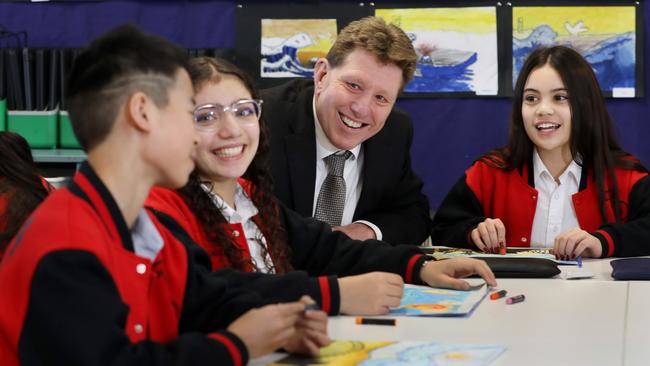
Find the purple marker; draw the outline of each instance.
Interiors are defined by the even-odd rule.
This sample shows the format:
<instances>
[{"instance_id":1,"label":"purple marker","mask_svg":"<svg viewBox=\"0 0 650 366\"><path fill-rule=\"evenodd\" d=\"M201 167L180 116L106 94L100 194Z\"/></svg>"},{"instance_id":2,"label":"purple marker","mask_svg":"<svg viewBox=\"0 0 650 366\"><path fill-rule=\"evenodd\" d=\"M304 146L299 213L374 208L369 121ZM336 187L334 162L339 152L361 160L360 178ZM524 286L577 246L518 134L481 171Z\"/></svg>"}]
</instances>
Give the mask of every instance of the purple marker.
<instances>
[{"instance_id":1,"label":"purple marker","mask_svg":"<svg viewBox=\"0 0 650 366\"><path fill-rule=\"evenodd\" d=\"M507 299L506 300L506 304L515 304L521 302L523 302L525 299L525 295L521 294L521 295L514 296Z\"/></svg>"}]
</instances>

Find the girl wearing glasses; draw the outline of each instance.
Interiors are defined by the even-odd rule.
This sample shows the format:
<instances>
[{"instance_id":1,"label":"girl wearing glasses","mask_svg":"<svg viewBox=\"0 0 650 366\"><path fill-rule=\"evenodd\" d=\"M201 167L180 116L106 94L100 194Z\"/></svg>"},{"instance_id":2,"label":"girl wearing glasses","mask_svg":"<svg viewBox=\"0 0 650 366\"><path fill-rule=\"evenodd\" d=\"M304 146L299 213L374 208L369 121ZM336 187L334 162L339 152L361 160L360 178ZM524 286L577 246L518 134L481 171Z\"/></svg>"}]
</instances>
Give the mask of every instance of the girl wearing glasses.
<instances>
[{"instance_id":1,"label":"girl wearing glasses","mask_svg":"<svg viewBox=\"0 0 650 366\"><path fill-rule=\"evenodd\" d=\"M444 200L435 216L432 238L436 245L461 246L493 252L504 246L551 248L559 259L572 259L578 256L595 257L650 255L650 179L646 170L637 159L622 150L614 137L612 122L605 105L599 84L589 63L578 52L566 47L537 48L529 57L522 68L516 83L509 141L506 146L488 153L473 164Z\"/></svg>"},{"instance_id":2,"label":"girl wearing glasses","mask_svg":"<svg viewBox=\"0 0 650 366\"><path fill-rule=\"evenodd\" d=\"M195 161L196 167L187 186L178 191L154 189L147 204L174 231L182 231L205 249L211 256L213 270L230 267L240 270L282 274L294 270L303 270L314 276L320 276L322 307L330 313L365 314L382 314L400 303L404 282L425 283L433 286L467 289L470 284L457 278L479 273L491 287L496 285L493 274L484 262L464 258L428 263L418 248L410 246L393 247L378 241L356 242L340 232L332 232L328 225L310 218L305 218L281 205L272 193L268 157L269 151L261 104L247 76L234 66L222 60L202 57L192 60L190 71L195 87L197 106L194 116L199 139Z\"/></svg>"}]
</instances>

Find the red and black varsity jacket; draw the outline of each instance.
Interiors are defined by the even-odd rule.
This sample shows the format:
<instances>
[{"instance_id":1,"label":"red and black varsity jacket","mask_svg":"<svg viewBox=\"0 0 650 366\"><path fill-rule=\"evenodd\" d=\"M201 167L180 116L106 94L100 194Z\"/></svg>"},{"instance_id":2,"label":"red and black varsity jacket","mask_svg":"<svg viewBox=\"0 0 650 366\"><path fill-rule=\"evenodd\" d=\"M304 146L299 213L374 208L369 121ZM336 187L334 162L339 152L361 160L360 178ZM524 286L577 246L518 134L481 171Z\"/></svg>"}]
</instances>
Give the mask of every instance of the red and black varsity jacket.
<instances>
[{"instance_id":1,"label":"red and black varsity jacket","mask_svg":"<svg viewBox=\"0 0 650 366\"><path fill-rule=\"evenodd\" d=\"M377 271L382 271L400 274L407 283L422 284L419 275L420 270L426 258L419 248L408 245L392 246L384 242L373 240L362 242L353 240L341 232L331 230L330 226L312 218L306 218L280 204L280 218L289 244L291 263L294 269L307 272L311 276L348 276ZM145 206L170 217L195 241L211 254L214 269L222 268L225 262L219 244L210 242L206 234L206 230L185 202L179 192L161 188L153 188ZM226 225L231 238L247 253L248 247L240 225ZM320 277L322 285L329 283L331 296L338 303L338 283L330 277L327 282ZM333 301L328 313L338 313L338 305ZM240 180L240 184L246 189L251 184ZM257 223L260 228L264 233L263 223ZM326 296L326 291L322 291L322 296Z\"/></svg>"},{"instance_id":2,"label":"red and black varsity jacket","mask_svg":"<svg viewBox=\"0 0 650 366\"><path fill-rule=\"evenodd\" d=\"M506 228L506 242L508 246L529 247L533 221L536 209L538 192L534 187L534 177L532 171L532 164L528 164L521 169L505 170L491 166L480 159L472 165L455 185L443 201L434 218L434 226L432 237L434 245L465 247L476 249L470 238L471 231L481 222L488 218L500 218ZM599 205L596 183L587 168L583 168L578 192L572 196L572 201L580 227L598 238L601 242L603 257L650 255L650 177L644 172L619 168L615 170L621 204L622 216L620 223L615 223L611 200L607 198L605 204L607 222L603 222Z\"/></svg>"},{"instance_id":3,"label":"red and black varsity jacket","mask_svg":"<svg viewBox=\"0 0 650 366\"><path fill-rule=\"evenodd\" d=\"M187 245L179 241L151 215L153 222L165 242L154 262L135 254L130 231L110 193L88 164L84 164L68 188L59 190L49 196L27 221L8 249L0 267L0 357L3 365L33 365L56 364L66 365L131 364L209 364L242 365L248 362L247 348L237 336L225 330L228 325L249 309L272 302L289 301L279 297L264 299L256 292L247 289L251 284L282 281L289 286L305 287L307 276L281 279L271 276L253 275L229 270L210 272L208 255L196 245Z\"/></svg>"}]
</instances>

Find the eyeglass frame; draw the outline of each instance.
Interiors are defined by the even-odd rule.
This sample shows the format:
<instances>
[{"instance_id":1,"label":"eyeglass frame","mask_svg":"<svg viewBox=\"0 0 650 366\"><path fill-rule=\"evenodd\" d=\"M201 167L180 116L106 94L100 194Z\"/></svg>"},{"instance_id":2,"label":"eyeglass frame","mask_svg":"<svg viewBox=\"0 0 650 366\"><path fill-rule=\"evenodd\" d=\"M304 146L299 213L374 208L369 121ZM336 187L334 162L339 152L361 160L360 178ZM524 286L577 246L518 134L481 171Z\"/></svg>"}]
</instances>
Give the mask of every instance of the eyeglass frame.
<instances>
[{"instance_id":1,"label":"eyeglass frame","mask_svg":"<svg viewBox=\"0 0 650 366\"><path fill-rule=\"evenodd\" d=\"M214 130L216 126L216 122L214 121L210 127L199 127L196 113L200 110L204 108L216 108L220 106L224 115L227 111L233 113L237 111L237 106L248 103L253 103L256 107L258 112L255 119L258 121L260 120L262 112L262 105L264 101L261 99L240 99L227 106L224 106L218 103L207 103L196 106L193 112L193 120L196 128L203 131L210 131Z\"/></svg>"}]
</instances>

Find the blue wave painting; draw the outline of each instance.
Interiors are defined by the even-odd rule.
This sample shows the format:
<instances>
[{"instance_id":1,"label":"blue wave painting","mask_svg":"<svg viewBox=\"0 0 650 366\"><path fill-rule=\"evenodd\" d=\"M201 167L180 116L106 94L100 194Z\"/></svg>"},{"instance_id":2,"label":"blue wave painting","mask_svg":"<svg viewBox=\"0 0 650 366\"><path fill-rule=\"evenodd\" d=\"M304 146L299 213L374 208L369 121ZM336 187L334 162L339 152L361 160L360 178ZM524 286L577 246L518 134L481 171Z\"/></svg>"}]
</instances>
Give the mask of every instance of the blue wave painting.
<instances>
[{"instance_id":1,"label":"blue wave painting","mask_svg":"<svg viewBox=\"0 0 650 366\"><path fill-rule=\"evenodd\" d=\"M313 69L305 68L298 59L297 54L299 49L313 44L311 37L305 33L298 33L287 39L279 46L269 49L262 49L261 67L263 76L270 74L278 74L281 76L290 76L313 77Z\"/></svg>"},{"instance_id":2,"label":"blue wave painting","mask_svg":"<svg viewBox=\"0 0 650 366\"><path fill-rule=\"evenodd\" d=\"M603 91L610 91L614 88L634 88L636 84L636 60L635 55L636 41L634 32L628 32L606 38L586 48L580 49L575 47L592 66ZM527 56L536 48L543 46L549 46L560 44L571 47L571 42L557 42L557 33L547 25L540 25L534 29L530 36L524 39L513 38L513 86Z\"/></svg>"}]
</instances>

